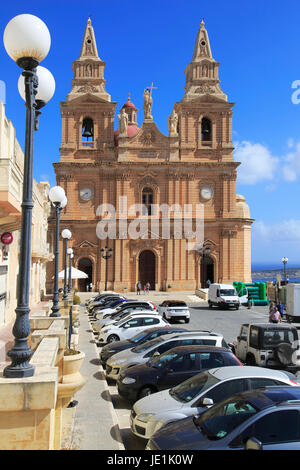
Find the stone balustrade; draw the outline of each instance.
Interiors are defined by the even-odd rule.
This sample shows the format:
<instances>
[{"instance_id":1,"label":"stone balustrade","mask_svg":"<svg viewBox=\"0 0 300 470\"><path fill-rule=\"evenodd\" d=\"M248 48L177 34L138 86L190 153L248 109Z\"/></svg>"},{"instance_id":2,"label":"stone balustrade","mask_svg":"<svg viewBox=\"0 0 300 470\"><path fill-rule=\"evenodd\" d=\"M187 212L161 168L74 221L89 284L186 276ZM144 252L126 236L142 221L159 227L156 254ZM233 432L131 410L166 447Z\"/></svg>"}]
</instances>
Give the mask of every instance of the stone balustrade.
<instances>
[{"instance_id":1,"label":"stone balustrade","mask_svg":"<svg viewBox=\"0 0 300 470\"><path fill-rule=\"evenodd\" d=\"M65 315L60 317L49 317L50 309L36 312L30 318L31 327L30 344L34 352L30 362L35 366L34 377L14 379L5 378L0 370L0 450L60 450L62 439L65 435L66 422L70 429L70 414L67 406L73 396L84 384L86 380L78 373L64 377L67 369L64 365L64 354L67 347L67 335L69 324L69 317ZM84 354L80 353L77 358L82 362Z\"/></svg>"}]
</instances>

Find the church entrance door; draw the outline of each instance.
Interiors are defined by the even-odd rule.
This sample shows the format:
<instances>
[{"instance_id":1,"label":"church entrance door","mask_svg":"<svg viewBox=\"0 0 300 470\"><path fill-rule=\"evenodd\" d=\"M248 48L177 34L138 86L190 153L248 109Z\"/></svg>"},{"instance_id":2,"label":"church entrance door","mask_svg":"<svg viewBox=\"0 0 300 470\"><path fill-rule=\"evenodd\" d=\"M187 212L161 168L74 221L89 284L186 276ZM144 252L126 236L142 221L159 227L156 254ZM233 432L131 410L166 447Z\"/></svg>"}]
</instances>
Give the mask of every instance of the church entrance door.
<instances>
[{"instance_id":1,"label":"church entrance door","mask_svg":"<svg viewBox=\"0 0 300 470\"><path fill-rule=\"evenodd\" d=\"M209 256L205 256L202 258L201 267L201 287L203 288L208 288L207 281L210 281L210 283L214 283L214 263L213 259Z\"/></svg>"},{"instance_id":2,"label":"church entrance door","mask_svg":"<svg viewBox=\"0 0 300 470\"><path fill-rule=\"evenodd\" d=\"M88 278L82 279L78 279L78 290L81 292L85 292L89 290L89 287L92 282L92 269L93 271L92 261L88 258L81 258L79 261L78 265L78 269L81 271L85 272L88 276Z\"/></svg>"},{"instance_id":3,"label":"church entrance door","mask_svg":"<svg viewBox=\"0 0 300 470\"><path fill-rule=\"evenodd\" d=\"M145 250L140 253L139 258L139 279L142 285L142 290L148 281L149 282L151 290L155 290L155 275L156 261L155 254L150 250Z\"/></svg>"}]
</instances>

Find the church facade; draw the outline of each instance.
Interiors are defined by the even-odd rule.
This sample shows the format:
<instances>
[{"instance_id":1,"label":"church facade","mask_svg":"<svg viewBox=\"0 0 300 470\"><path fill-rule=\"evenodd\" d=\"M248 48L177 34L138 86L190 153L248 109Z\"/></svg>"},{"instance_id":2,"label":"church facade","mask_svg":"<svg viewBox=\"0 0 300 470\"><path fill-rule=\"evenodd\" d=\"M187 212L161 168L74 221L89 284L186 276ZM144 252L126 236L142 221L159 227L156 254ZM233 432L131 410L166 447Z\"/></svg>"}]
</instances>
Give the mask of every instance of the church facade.
<instances>
[{"instance_id":1,"label":"church facade","mask_svg":"<svg viewBox=\"0 0 300 470\"><path fill-rule=\"evenodd\" d=\"M219 64L213 58L206 28L202 21L196 40L193 56L185 71L186 81L184 96L180 102L175 102L168 119L169 136L160 132L152 115L153 84L144 89L143 123L138 127L138 110L130 99L119 109L106 90L104 75L105 63L99 58L93 27L89 18L85 29L80 56L73 64L74 76L70 93L61 105L62 135L59 163L54 163L57 183L65 189L69 204L61 212L61 228L68 228L73 234L69 244L74 250L74 266L88 274L88 280L76 280L78 290L86 290L86 283L92 283L94 290L108 289L126 293L135 290L136 282L149 282L152 290L185 291L207 286L207 281L216 282L251 281L251 220L248 206L243 196L236 194L236 181L238 162L233 160L232 128L232 110L234 103L229 102L221 88L218 74ZM50 243L54 242L54 218L49 219ZM61 242L60 257L60 270L63 266L63 246ZM119 128L115 131L114 123L117 112ZM49 265L48 286L53 274ZM105 259L104 254L109 252L109 258Z\"/></svg>"}]
</instances>

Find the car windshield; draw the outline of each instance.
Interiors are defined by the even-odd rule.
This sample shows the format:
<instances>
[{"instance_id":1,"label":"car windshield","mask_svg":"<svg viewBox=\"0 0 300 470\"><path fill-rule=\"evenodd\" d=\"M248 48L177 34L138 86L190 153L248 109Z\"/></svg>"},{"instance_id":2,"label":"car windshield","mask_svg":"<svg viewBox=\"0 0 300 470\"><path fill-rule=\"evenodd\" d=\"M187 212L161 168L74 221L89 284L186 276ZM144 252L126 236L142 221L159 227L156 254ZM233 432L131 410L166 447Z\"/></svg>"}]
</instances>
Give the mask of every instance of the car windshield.
<instances>
[{"instance_id":1,"label":"car windshield","mask_svg":"<svg viewBox=\"0 0 300 470\"><path fill-rule=\"evenodd\" d=\"M220 295L227 296L237 296L237 293L235 289L221 289L220 291Z\"/></svg>"},{"instance_id":2,"label":"car windshield","mask_svg":"<svg viewBox=\"0 0 300 470\"><path fill-rule=\"evenodd\" d=\"M292 345L294 342L298 340L297 336L294 331L295 330L283 329L277 329L279 328L269 329L269 328L263 331L263 347L266 348L270 348L278 346L281 343L288 343Z\"/></svg>"},{"instance_id":3,"label":"car windshield","mask_svg":"<svg viewBox=\"0 0 300 470\"><path fill-rule=\"evenodd\" d=\"M117 327L124 324L128 321L132 319L134 317L129 316L125 318L127 319L124 322L124 318L121 319L113 324L113 326L117 326Z\"/></svg>"},{"instance_id":4,"label":"car windshield","mask_svg":"<svg viewBox=\"0 0 300 470\"><path fill-rule=\"evenodd\" d=\"M147 337L148 333L146 332L142 332L138 334L137 335L130 339L129 340L130 342L135 344L140 342L141 341L145 338Z\"/></svg>"},{"instance_id":5,"label":"car windshield","mask_svg":"<svg viewBox=\"0 0 300 470\"><path fill-rule=\"evenodd\" d=\"M186 303L184 302L179 302L179 301L177 302L173 301L175 302L170 302L168 303L168 307L186 307Z\"/></svg>"},{"instance_id":6,"label":"car windshield","mask_svg":"<svg viewBox=\"0 0 300 470\"><path fill-rule=\"evenodd\" d=\"M144 344L137 346L132 349L132 352L139 353L141 353L157 345L163 341L160 337L153 339L144 343Z\"/></svg>"},{"instance_id":7,"label":"car windshield","mask_svg":"<svg viewBox=\"0 0 300 470\"><path fill-rule=\"evenodd\" d=\"M148 366L151 367L159 368L163 368L167 365L166 364L179 356L178 353L165 352L165 353L159 356L154 358L147 363Z\"/></svg>"},{"instance_id":8,"label":"car windshield","mask_svg":"<svg viewBox=\"0 0 300 470\"><path fill-rule=\"evenodd\" d=\"M187 403L192 400L201 393L213 386L221 380L218 379L207 371L206 371L191 378L183 382L175 387L170 389L169 393L173 397L179 401Z\"/></svg>"},{"instance_id":9,"label":"car windshield","mask_svg":"<svg viewBox=\"0 0 300 470\"><path fill-rule=\"evenodd\" d=\"M237 427L257 413L259 409L255 407L252 403L238 395L235 395L213 406L204 412L198 417L194 418L194 422L196 426L208 439L215 440L222 439L230 433Z\"/></svg>"}]
</instances>

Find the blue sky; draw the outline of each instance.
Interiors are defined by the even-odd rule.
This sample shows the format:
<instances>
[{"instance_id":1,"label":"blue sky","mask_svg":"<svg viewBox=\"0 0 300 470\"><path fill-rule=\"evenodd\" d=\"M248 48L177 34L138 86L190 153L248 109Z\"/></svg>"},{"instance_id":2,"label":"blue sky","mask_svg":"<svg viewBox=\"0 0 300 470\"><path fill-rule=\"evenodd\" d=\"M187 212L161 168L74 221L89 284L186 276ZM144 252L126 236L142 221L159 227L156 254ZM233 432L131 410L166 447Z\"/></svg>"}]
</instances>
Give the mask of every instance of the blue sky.
<instances>
[{"instance_id":1,"label":"blue sky","mask_svg":"<svg viewBox=\"0 0 300 470\"><path fill-rule=\"evenodd\" d=\"M299 27L300 3L295 0L277 0L242 2L236 0L204 2L197 0L110 1L92 0L85 2L77 0L29 0L25 2L16 0L11 4L1 5L1 27L3 32L8 21L17 14L30 13L39 16L49 27L52 42L49 54L41 64L51 71L56 81L56 94L44 109L40 119L40 129L35 135L34 175L37 180L46 179L55 185L55 178L52 162L58 161L61 134L60 103L71 89L72 62L78 58L84 30L88 16L92 19L100 58L106 62L105 77L107 90L120 109L130 92L132 100L139 109L139 125L142 121L143 89L152 82L159 88L153 92L154 103L152 113L160 130L167 135L167 119L175 102L183 99L185 80L184 69L191 60L197 32L203 17L209 34L213 57L221 63L220 70L221 87L230 101L236 103L233 109L233 138L235 146L235 159L243 163L238 171L237 192L245 196L254 219L252 241L252 261L254 265L263 264L281 265L282 256L289 257L289 266L300 265L300 225L299 202L300 156L300 104L292 103L293 82L300 79L300 31ZM2 44L0 48L1 78L6 84L6 114L14 124L19 142L24 146L25 106L17 91L17 81L21 71L9 57Z\"/></svg>"}]
</instances>

